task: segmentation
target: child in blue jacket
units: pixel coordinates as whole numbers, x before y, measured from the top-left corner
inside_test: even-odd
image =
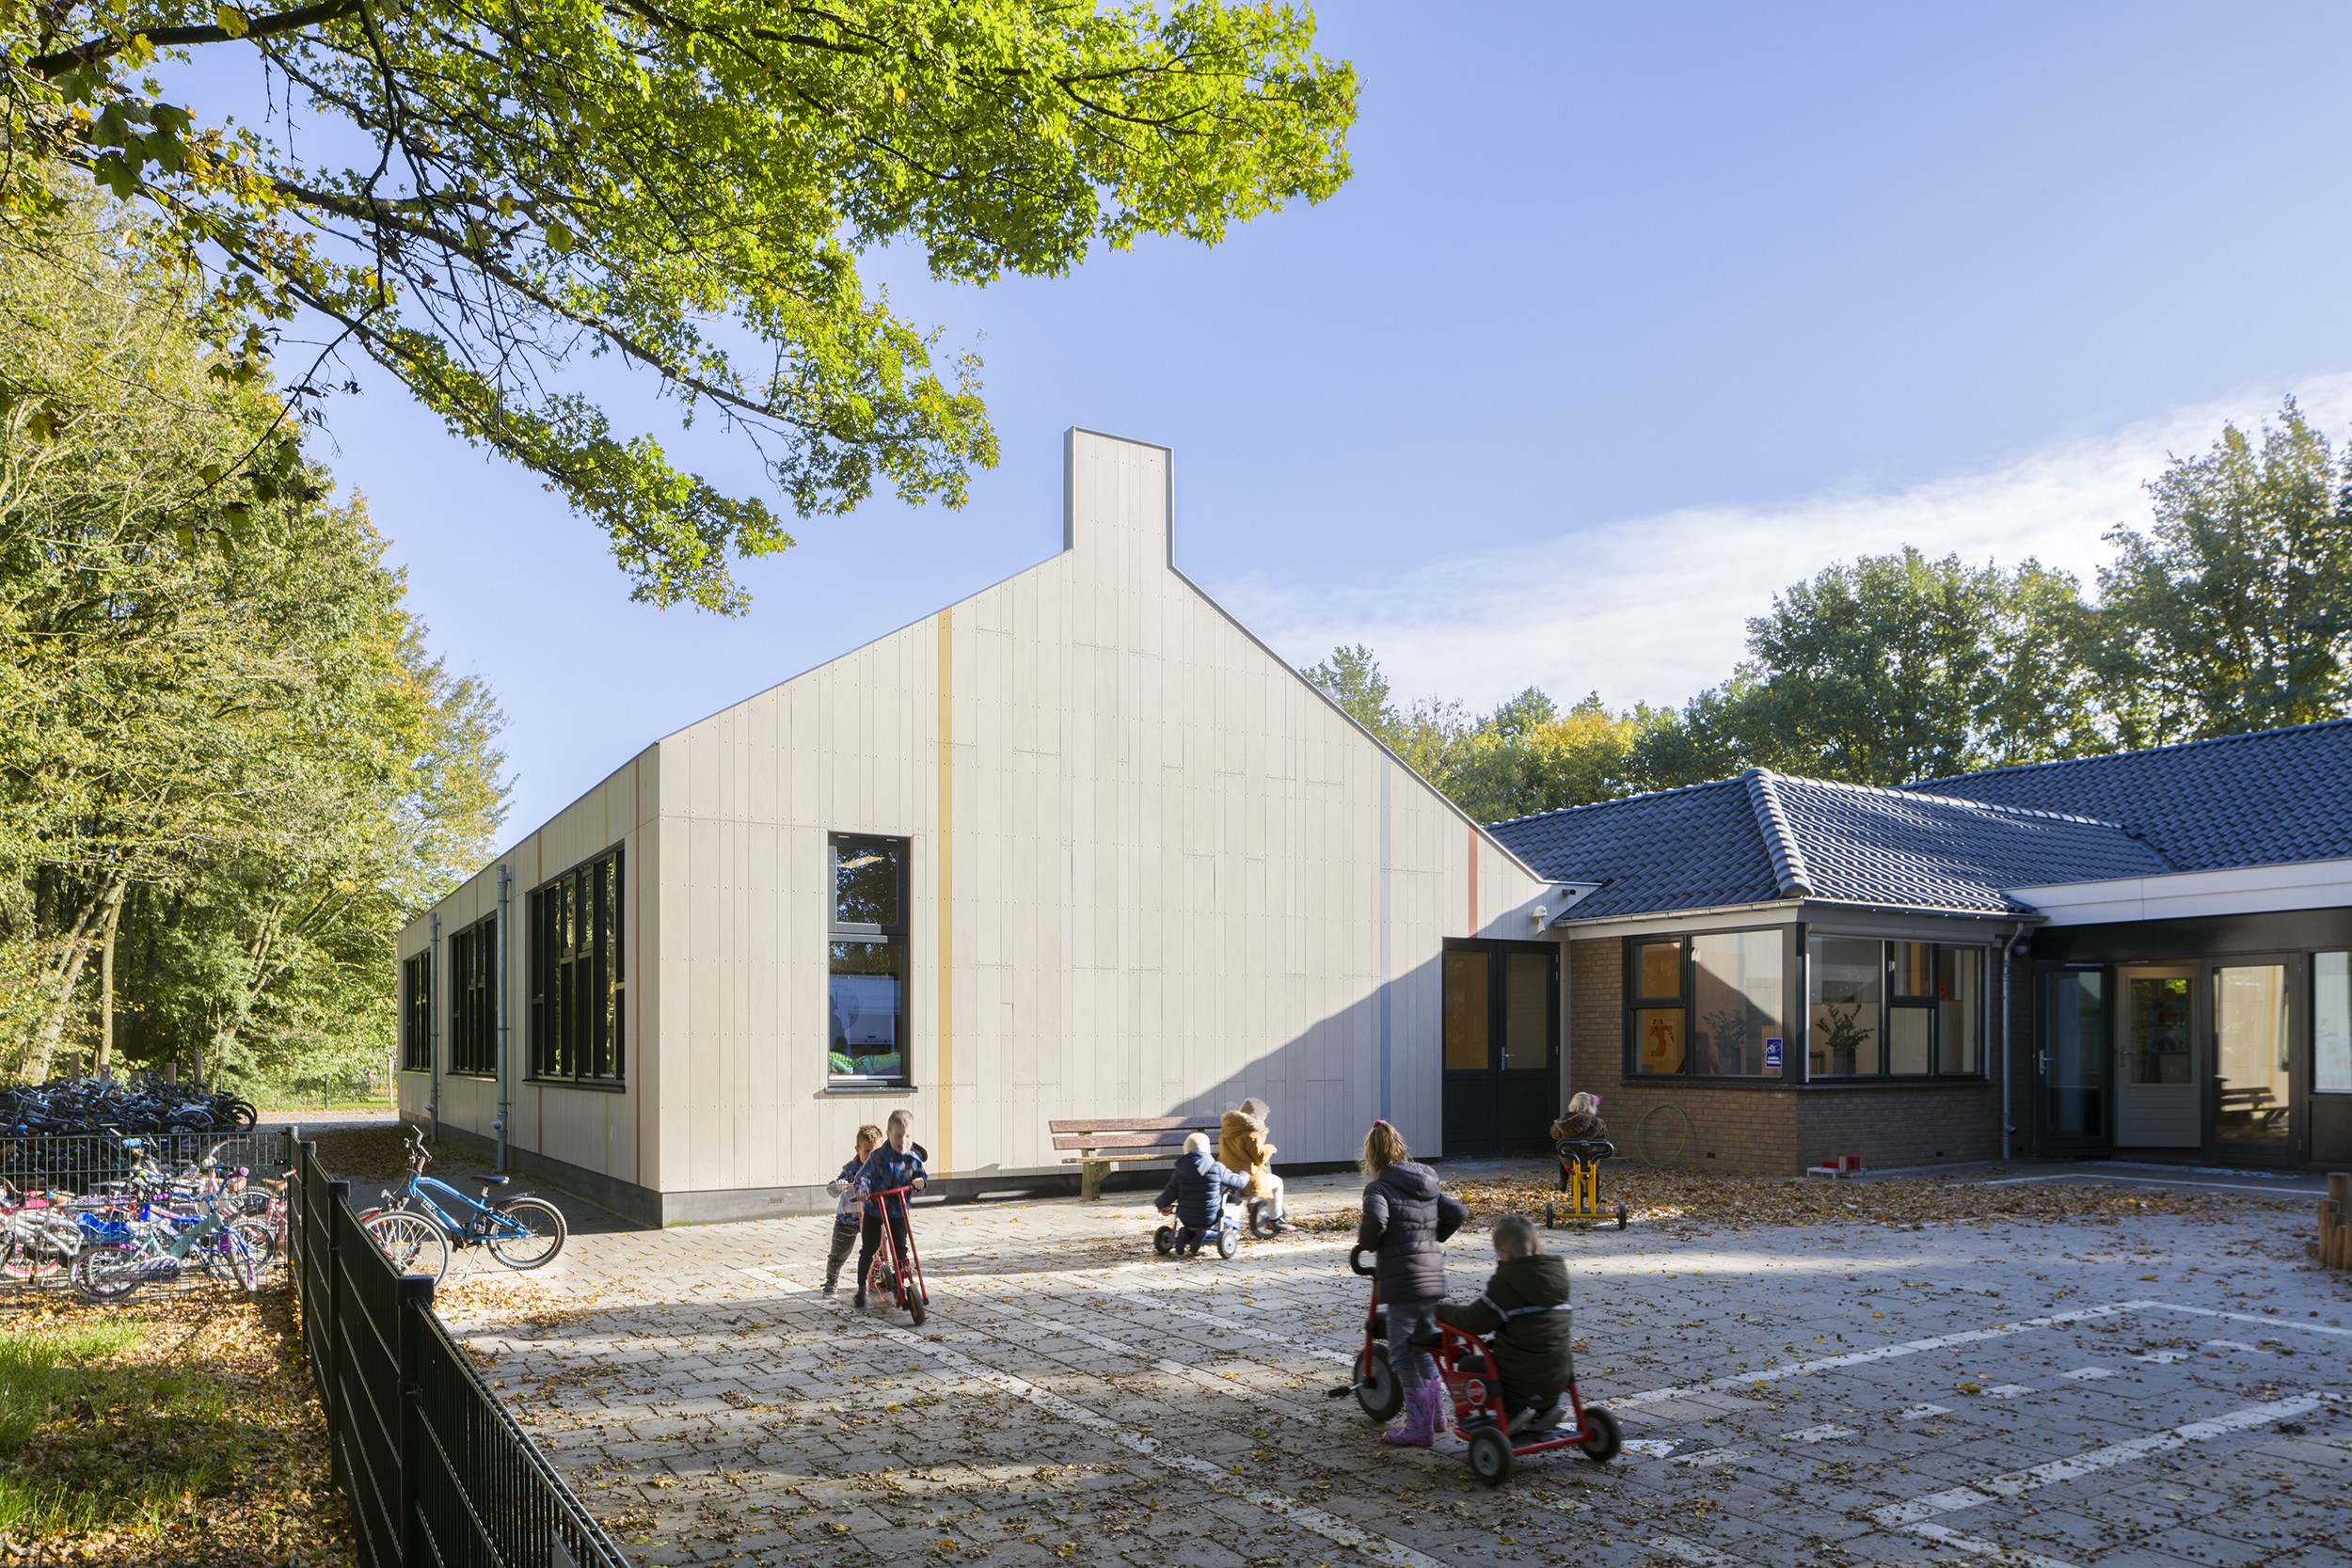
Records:
[[[911,1113],[901,1108],[891,1113],[883,1144],[875,1148],[860,1170],[853,1185],[858,1196],[865,1199],[854,1305],[858,1309],[866,1307],[866,1286],[872,1263],[881,1244],[882,1201],[873,1195],[898,1188],[922,1189],[927,1180],[921,1151],[910,1148]],[[906,1239],[911,1233],[911,1203],[902,1197],[892,1203],[892,1221],[899,1267],[906,1267]]]
[[[823,1293],[830,1296],[835,1293],[839,1273],[861,1231],[862,1206],[854,1194],[855,1181],[873,1151],[882,1141],[882,1131],[870,1123],[860,1127],[855,1136],[855,1155],[842,1166],[837,1178],[828,1184],[828,1190],[837,1197],[837,1212],[825,1269]]]
[[[1176,1252],[1180,1255],[1196,1255],[1205,1238],[1222,1226],[1228,1191],[1237,1196],[1248,1184],[1248,1176],[1226,1169],[1210,1152],[1206,1134],[1196,1132],[1188,1137],[1156,1205],[1163,1215],[1174,1209],[1178,1224]]]

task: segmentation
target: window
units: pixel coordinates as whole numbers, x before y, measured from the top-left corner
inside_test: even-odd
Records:
[[[421,954],[406,959],[403,967],[403,1070],[429,1073],[433,1068],[431,1027],[431,973],[429,954]]]
[[[2314,954],[2313,963],[2316,991],[2314,1011],[2314,1092],[2352,1094],[2352,955],[2343,951]]]
[[[494,914],[448,938],[451,1014],[449,1072],[461,1075],[495,1076],[498,1070],[497,1005],[497,920]]]
[[[1809,942],[1808,1066],[1815,1079],[1886,1077],[1979,1076],[1984,1072],[1985,950],[1920,942],[1815,937]]]
[[[1687,939],[1636,939],[1628,944],[1628,1070],[1637,1073],[1731,1077],[1777,1076],[1782,1069],[1778,1053],[1787,1004],[1784,931],[1767,929],[1700,934]]]
[[[833,881],[828,928],[830,1005],[828,1074],[831,1083],[904,1085],[908,1081],[908,984],[907,900],[908,842],[903,839],[836,835],[831,839]]]
[[[622,851],[617,848],[563,873],[531,895],[531,1077],[536,1081],[618,1086],[625,1075],[626,1001],[622,919],[624,882]]]

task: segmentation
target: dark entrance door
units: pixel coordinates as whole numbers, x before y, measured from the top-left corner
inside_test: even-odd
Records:
[[[1549,1148],[1549,1129],[1559,1109],[1558,945],[1550,942],[1450,942],[1443,955],[1443,1148],[1449,1157],[1542,1154]]]
[[[2109,1152],[2112,1106],[2109,1063],[2111,1030],[2108,972],[2104,968],[2052,968],[2042,973],[2039,1042],[2034,1073],[2035,1153],[2047,1156],[2104,1155]]]

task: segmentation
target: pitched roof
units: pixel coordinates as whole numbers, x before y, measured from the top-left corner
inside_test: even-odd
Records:
[[[1869,906],[1994,914],[2029,911],[2007,893],[2009,887],[2158,874],[2174,868],[2119,825],[2089,816],[1778,775],[1758,767],[1734,779],[1550,813],[1495,825],[1493,832],[1548,879],[1603,884],[1573,908],[1572,920],[1808,898]]]
[[[1916,793],[2085,815],[2120,822],[2137,832],[2177,870],[2204,870],[2352,857],[2352,719],[2219,737],[2130,752],[2013,768],[1927,781],[1907,787]]]

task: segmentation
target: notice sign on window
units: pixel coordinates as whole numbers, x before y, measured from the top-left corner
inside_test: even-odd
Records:
[[[1766,1072],[1781,1071],[1783,1063],[1783,1041],[1781,1037],[1767,1037],[1763,1041],[1764,1053],[1763,1066]]]

